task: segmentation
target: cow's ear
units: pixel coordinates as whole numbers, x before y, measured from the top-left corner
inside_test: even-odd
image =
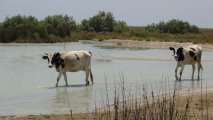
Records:
[[[169,47],[170,50],[174,50],[174,47]]]
[[[41,57],[45,60],[46,59],[48,59],[48,57],[46,56]]]
[[[175,51],[174,47],[169,47],[170,50],[172,50],[174,55],[175,55]]]

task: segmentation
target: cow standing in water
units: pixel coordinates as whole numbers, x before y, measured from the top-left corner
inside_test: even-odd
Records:
[[[67,87],[68,85],[66,72],[77,72],[82,70],[85,71],[86,77],[85,82],[86,80],[86,85],[89,85],[89,79],[88,81],[89,75],[92,83],[93,85],[93,77],[91,69],[91,61],[92,53],[88,51],[67,51],[65,52],[58,52],[53,54],[53,55],[50,53],[46,53],[42,58],[46,60],[48,60],[48,64],[49,68],[55,67],[56,71],[59,72],[57,79],[56,87],[58,87],[58,83],[62,75],[63,74],[66,85]]]
[[[177,61],[177,65],[175,71],[175,76],[176,80],[178,80],[177,71],[179,67],[181,67],[179,80],[181,80],[182,73],[185,65],[192,65],[192,81],[194,78],[195,65],[197,62],[198,76],[198,81],[200,78],[200,69],[202,69],[203,70],[201,62],[202,52],[202,47],[198,45],[188,45],[190,46],[180,47],[175,50],[175,48],[171,47],[168,48],[173,51],[175,60]]]

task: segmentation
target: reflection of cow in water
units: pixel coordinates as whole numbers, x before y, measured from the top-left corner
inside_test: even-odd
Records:
[[[60,79],[62,74],[63,74],[65,82],[66,82],[66,86],[68,86],[66,72],[74,72],[81,71],[81,70],[85,71],[86,75],[86,80],[85,78],[86,84],[86,85],[90,85],[89,84],[88,78],[90,74],[91,81],[93,84],[93,76],[91,70],[91,56],[92,56],[91,52],[87,51],[69,51],[65,52],[58,52],[53,55],[50,53],[43,56],[43,59],[47,59],[48,60],[49,68],[52,68],[53,65],[58,73],[59,72],[57,79],[56,88],[58,85],[58,83]]]
[[[173,51],[175,60],[177,61],[177,65],[175,71],[175,76],[177,81],[178,79],[177,73],[178,67],[181,67],[180,75],[179,80],[181,80],[182,73],[185,65],[192,65],[192,79],[194,79],[195,64],[197,63],[198,75],[198,81],[200,78],[200,69],[204,69],[202,67],[201,61],[202,51],[202,47],[197,45],[190,45],[188,46],[176,48],[178,49],[176,51],[175,48],[171,47],[168,48]]]

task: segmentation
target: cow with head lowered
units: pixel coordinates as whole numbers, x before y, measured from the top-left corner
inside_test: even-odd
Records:
[[[202,53],[202,47],[198,45],[190,45],[188,46],[176,48],[173,47],[169,47],[170,50],[172,50],[174,55],[173,55],[177,63],[177,65],[175,71],[175,76],[176,80],[178,80],[177,71],[179,67],[181,67],[179,80],[181,80],[182,73],[185,65],[192,65],[192,75],[191,79],[193,80],[194,79],[195,65],[196,64],[197,64],[198,74],[197,80],[198,79],[199,81],[200,77],[200,69],[204,69],[202,67],[201,61]]]
[[[66,85],[67,87],[68,85],[66,72],[72,72],[85,71],[86,77],[85,82],[86,80],[86,85],[89,85],[89,75],[92,83],[93,85],[93,77],[91,69],[91,61],[92,53],[88,51],[66,51],[64,52],[57,52],[53,54],[49,53],[45,53],[45,54],[42,58],[46,60],[48,60],[48,67],[50,68],[54,67],[59,74],[57,78],[56,88],[57,86],[58,88],[58,83],[62,75],[63,74]]]

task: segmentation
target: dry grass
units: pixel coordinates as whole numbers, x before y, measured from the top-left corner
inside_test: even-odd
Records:
[[[161,92],[161,93],[155,95],[153,91],[149,92],[145,86],[139,86],[143,88],[141,92],[136,86],[136,91],[142,94],[140,96],[130,92],[127,92],[125,86],[123,78],[122,77],[122,81],[119,85],[121,86],[116,86],[114,93],[114,101],[113,105],[106,104],[105,107],[95,110],[94,114],[93,119],[100,120],[156,120],[199,120],[205,118],[205,120],[211,120],[213,117],[211,114],[213,109],[213,101],[212,97],[207,94],[207,89],[204,93],[201,87],[201,92],[193,92],[191,91],[184,93],[176,91],[175,89],[166,93]],[[170,89],[169,85],[168,88],[162,88],[165,89]],[[158,91],[163,91],[162,89]],[[140,97],[142,98],[137,98]]]

